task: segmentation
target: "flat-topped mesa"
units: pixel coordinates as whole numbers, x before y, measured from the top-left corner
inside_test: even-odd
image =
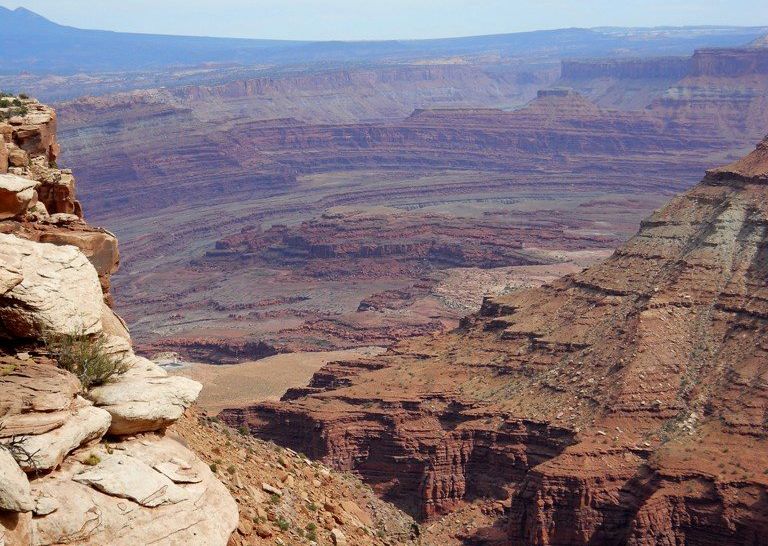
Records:
[[[737,48],[733,49],[700,49],[693,54],[690,74],[673,83],[651,101],[647,111],[673,121],[669,125],[682,124],[711,124],[710,131],[718,133],[726,139],[748,137],[751,142],[762,138],[768,125],[768,48]],[[742,143],[737,149],[744,147],[746,143]]]
[[[480,314],[468,317],[457,331],[433,337],[408,340],[375,360],[376,366],[327,365],[305,392],[291,392],[290,400],[223,411],[225,420],[364,476],[380,493],[425,518],[460,508],[468,501],[506,507],[498,524],[506,527],[508,543],[538,545],[626,544],[640,546],[663,543],[707,544],[714,535],[720,544],[757,544],[768,532],[768,426],[765,420],[768,404],[768,261],[768,185],[766,181],[767,140],[746,158],[709,173],[699,185],[677,197],[642,223],[639,233],[603,263],[535,289],[522,290],[487,301]],[[479,541],[483,530],[466,531],[465,542]]]
[[[608,59],[575,59],[563,60],[561,64],[561,79],[575,81],[599,78],[609,78],[635,80],[642,79],[677,79],[685,77],[691,71],[691,57],[654,57],[650,58]]]
[[[626,122],[619,114],[601,110],[597,105],[586,98],[577,91],[569,87],[555,87],[553,88],[538,90],[536,98],[514,113],[518,116],[527,120],[531,127],[548,128],[561,122],[565,124],[584,122],[593,122],[598,119],[606,123],[609,119],[619,123]],[[638,119],[633,121],[639,125],[645,120]],[[553,119],[556,115],[558,119]]]
[[[690,75],[694,77],[709,76],[730,78],[760,75],[768,75],[768,48],[763,47],[743,48],[711,48],[696,50],[693,55]]]
[[[109,306],[109,276],[118,265],[117,239],[109,232],[88,226],[82,217],[71,172],[57,168],[56,118],[55,111],[28,98],[3,96],[0,101],[0,148],[3,160],[0,176],[0,512],[0,543],[12,546],[72,543],[87,545],[115,544],[186,543],[225,545],[238,522],[237,506],[225,487],[196,455],[164,433],[194,401],[203,386],[188,379],[170,376],[159,366],[134,354],[126,326]],[[199,514],[199,505],[206,505],[205,514]]]

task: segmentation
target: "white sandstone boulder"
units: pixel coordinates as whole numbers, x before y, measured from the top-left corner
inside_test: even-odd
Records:
[[[23,280],[4,293],[0,305],[0,330],[4,335],[19,338],[40,338],[44,333],[57,334],[91,334],[100,332],[102,328],[101,320],[103,295],[96,271],[84,254],[74,247],[40,243],[26,240],[12,235],[0,234],[0,256],[8,256],[16,271],[22,276]]]
[[[74,543],[84,546],[134,546],[145,544],[225,546],[238,523],[238,508],[232,496],[206,465],[181,444],[167,437],[147,436],[141,438],[115,443],[112,455],[105,452],[102,446],[85,451],[102,457],[102,462],[91,468],[77,461],[77,456],[69,457],[59,470],[33,483],[33,495],[66,500],[59,503],[58,508],[44,517],[35,517],[31,523],[31,544],[35,546]],[[200,479],[194,483],[174,483],[151,467],[161,462],[178,460]],[[177,502],[166,502],[171,498]]]
[[[21,469],[14,458],[7,449],[0,447],[0,510],[5,510],[17,512],[28,512],[33,510],[35,505],[31,495],[30,485],[26,475]]]
[[[36,181],[11,174],[0,174],[0,220],[11,218],[24,214],[27,210],[37,202],[37,194],[35,188],[38,185]]]
[[[186,491],[173,483],[168,477],[154,469],[139,459],[120,453],[114,453],[107,456],[92,468],[82,471],[74,476],[73,480],[79,483],[89,485],[102,492],[114,497],[129,499],[143,506],[154,507],[169,504],[175,504],[188,498]]]
[[[150,360],[137,356],[130,350],[130,346],[124,339],[114,336],[109,338],[106,348],[107,352],[130,363],[130,369],[107,384],[95,387],[88,392],[87,396],[95,405],[108,411],[112,417],[112,423],[108,433],[116,435],[126,435],[163,429],[181,417],[186,409],[196,400],[202,388],[200,383],[186,378],[168,375],[166,371]]]
[[[25,471],[34,471],[49,470],[58,467],[68,454],[84,444],[98,440],[108,431],[110,423],[110,414],[104,410],[88,405],[83,405],[61,426],[46,433],[27,437],[24,438],[23,447],[30,456],[30,461],[18,461]]]

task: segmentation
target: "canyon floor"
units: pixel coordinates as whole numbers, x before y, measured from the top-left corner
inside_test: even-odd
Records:
[[[292,353],[271,356],[255,361],[226,365],[195,363],[185,364],[183,368],[171,371],[172,374],[191,378],[203,384],[203,389],[197,401],[197,405],[212,416],[227,407],[245,406],[255,401],[278,401],[290,388],[298,388],[306,386],[316,372],[329,362],[353,358],[369,358],[385,352],[383,348],[371,347],[366,348],[326,352]]]

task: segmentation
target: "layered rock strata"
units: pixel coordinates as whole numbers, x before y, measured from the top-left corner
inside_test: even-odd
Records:
[[[194,402],[202,385],[184,378],[170,376],[156,364],[134,355],[125,325],[109,306],[109,277],[119,264],[116,237],[86,224],[75,196],[72,173],[56,168],[55,112],[29,99],[15,99],[22,104],[6,124],[0,124],[0,147],[9,157],[8,173],[0,174],[0,452],[0,542],[7,545],[103,544],[226,544],[238,521],[237,506],[228,491],[196,455],[163,432]],[[74,335],[99,345],[102,357],[121,363],[122,372],[98,386],[83,385],[76,375],[57,366],[56,355],[43,341],[52,337]]]
[[[561,65],[561,77],[570,80],[576,80],[600,78],[632,79],[636,80],[651,79],[681,79],[689,74],[692,65],[690,57],[658,57],[654,58],[608,59],[578,59],[564,60]]]
[[[767,367],[768,140],[764,141],[748,156],[728,166],[709,171],[701,183],[645,220],[636,236],[602,264],[540,287],[485,301],[481,312],[466,319],[459,330],[441,337],[408,341],[377,360],[377,366],[329,365],[318,374],[310,391],[292,393],[290,401],[223,411],[226,422],[247,426],[256,434],[303,451],[340,468],[357,471],[381,493],[425,519],[460,507],[469,501],[503,503],[498,520],[508,542],[541,545],[627,544],[762,544],[768,534]],[[480,541],[487,529],[476,529],[461,540]]]
[[[650,108],[659,115],[667,116],[681,123],[689,123],[693,120],[709,120],[718,126],[724,138],[738,138],[742,135],[751,135],[755,138],[761,138],[765,130],[768,112],[768,48],[744,48],[740,49],[705,49],[696,51],[692,58],[690,74],[673,85],[651,103]]]

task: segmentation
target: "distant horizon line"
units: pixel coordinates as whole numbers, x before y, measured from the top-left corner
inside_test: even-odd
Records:
[[[146,36],[211,39],[216,40],[234,40],[310,44],[324,43],[328,44],[337,43],[353,44],[358,43],[422,42],[466,39],[471,38],[490,38],[521,34],[575,30],[599,32],[622,30],[633,31],[695,30],[716,29],[731,30],[755,30],[759,29],[768,31],[768,24],[762,25],[721,25],[717,24],[687,25],[628,26],[614,25],[603,25],[592,27],[577,26],[542,28],[484,34],[476,34],[456,35],[426,38],[387,38],[355,39],[303,39],[281,38],[260,38],[256,37],[185,34],[128,31],[99,28],[87,28],[59,23],[42,14],[21,6],[10,8],[0,4],[0,11],[28,13],[59,27],[85,31]]]

